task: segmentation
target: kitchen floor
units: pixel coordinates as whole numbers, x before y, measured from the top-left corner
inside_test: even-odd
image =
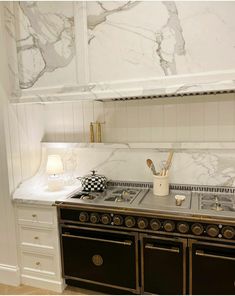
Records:
[[[95,295],[102,294],[97,292],[78,288],[76,287],[67,286],[63,293],[59,293],[48,290],[41,289],[29,286],[23,285],[21,285],[17,287],[0,284],[0,295]]]

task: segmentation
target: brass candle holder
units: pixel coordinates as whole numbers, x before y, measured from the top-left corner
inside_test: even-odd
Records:
[[[90,122],[90,142],[92,143],[97,142],[95,143],[101,143],[102,141],[102,130],[101,125],[104,124],[105,124],[105,122],[101,122],[98,121],[94,122]],[[94,125],[95,127],[96,132],[94,132]],[[96,141],[95,140],[96,137]]]

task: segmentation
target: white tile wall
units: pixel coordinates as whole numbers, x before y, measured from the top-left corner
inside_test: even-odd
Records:
[[[189,97],[152,100],[146,100],[119,102],[80,102],[45,105],[46,114],[45,131],[45,135],[44,140],[48,141],[77,142],[85,142],[89,141],[89,125],[91,121],[106,121],[102,126],[104,142],[152,142],[163,141],[176,142],[180,141],[184,142],[191,141],[205,142],[212,141],[235,141],[235,94],[222,95],[194,96]]]

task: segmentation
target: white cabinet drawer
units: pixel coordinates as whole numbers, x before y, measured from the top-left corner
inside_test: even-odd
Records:
[[[31,252],[26,251],[22,251],[21,258],[22,262],[21,263],[22,273],[32,275],[39,275],[42,277],[50,278],[54,278],[56,275],[56,266],[55,257],[52,255],[48,255]]]
[[[54,249],[55,243],[55,235],[54,230],[46,229],[36,229],[32,227],[20,225],[19,227],[20,237],[20,242],[22,247],[27,246],[41,247],[49,249]]]
[[[40,225],[51,226],[54,224],[54,208],[45,208],[35,207],[29,206],[31,207],[23,206],[19,206],[17,209],[18,220],[20,224],[32,223]]]

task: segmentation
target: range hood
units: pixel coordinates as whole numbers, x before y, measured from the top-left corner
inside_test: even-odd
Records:
[[[11,98],[11,103],[24,103],[37,102],[44,103],[61,102],[82,100],[105,101],[120,101],[144,99],[151,99],[188,96],[235,93],[235,71],[224,71],[222,72],[204,73],[188,75],[180,75],[152,78],[137,80],[112,81],[106,82],[89,83],[81,85],[74,85],[59,87],[40,88],[29,90],[22,90],[15,96]]]

